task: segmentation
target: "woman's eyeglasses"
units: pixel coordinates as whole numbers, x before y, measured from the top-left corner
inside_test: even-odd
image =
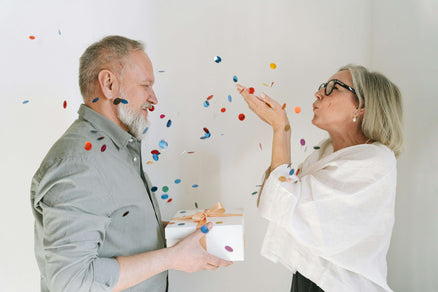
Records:
[[[325,83],[323,83],[319,86],[318,91],[322,89],[323,88],[325,88],[325,95],[328,96],[333,92],[333,88],[334,89],[336,84],[338,84],[343,87],[355,94],[356,94],[355,90],[351,87],[340,81],[336,79],[333,79]]]

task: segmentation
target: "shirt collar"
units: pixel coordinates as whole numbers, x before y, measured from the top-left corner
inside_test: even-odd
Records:
[[[100,114],[95,111],[84,104],[81,104],[78,113],[80,118],[89,122],[97,131],[101,132],[105,132],[117,146],[119,149],[125,147],[131,141],[136,138],[116,124],[112,121]]]

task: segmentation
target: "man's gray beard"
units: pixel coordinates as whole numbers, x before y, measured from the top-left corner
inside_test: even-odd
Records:
[[[122,123],[127,126],[130,133],[135,136],[138,140],[142,140],[145,134],[144,133],[145,129],[148,127],[149,123],[144,117],[141,111],[137,111],[130,107],[129,104],[118,104],[118,117]]]

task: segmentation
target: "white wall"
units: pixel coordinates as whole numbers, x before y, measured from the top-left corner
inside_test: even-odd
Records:
[[[372,60],[371,65],[374,69],[387,73],[395,83],[399,85],[403,95],[406,150],[400,158],[398,166],[398,182],[396,208],[396,221],[388,257],[388,282],[395,291],[438,291],[438,214],[437,210],[438,202],[438,156],[435,151],[438,140],[438,116],[436,110],[438,103],[438,95],[436,87],[438,75],[438,20],[436,16],[438,5],[437,0],[403,1],[376,1],[373,8],[372,27],[373,34],[372,43]]]
[[[164,219],[170,219],[178,209],[193,208],[195,200],[201,208],[208,207],[220,199],[226,207],[245,207],[246,233],[246,260],[220,271],[189,274],[172,271],[170,275],[171,291],[289,291],[291,276],[286,269],[261,257],[259,251],[267,223],[258,216],[252,192],[256,191],[263,171],[269,163],[271,134],[268,128],[250,112],[234,88],[233,76],[237,75],[240,82],[286,103],[293,130],[293,160],[296,165],[310,154],[313,146],[326,135],[311,125],[313,94],[317,86],[344,64],[352,62],[380,69],[408,92],[405,103],[406,118],[415,124],[432,116],[432,87],[423,87],[425,107],[416,103],[414,85],[423,81],[414,75],[415,82],[408,82],[409,74],[404,74],[390,44],[381,27],[394,34],[400,22],[408,30],[412,27],[400,19],[390,20],[385,18],[385,12],[394,11],[388,2],[380,8],[366,0],[312,1],[197,1],[193,0],[141,1],[50,1],[34,3],[21,0],[0,3],[1,66],[0,91],[3,104],[1,108],[1,149],[5,157],[1,166],[2,194],[6,199],[0,217],[3,257],[0,267],[0,291],[39,291],[39,273],[33,256],[33,219],[30,208],[29,191],[31,178],[49,148],[75,118],[81,100],[77,84],[78,58],[89,44],[108,34],[119,34],[144,41],[155,68],[156,86],[159,104],[151,115],[152,126],[144,142],[144,167],[157,187],[168,186],[172,203],[159,199]],[[430,258],[430,251],[424,250],[414,254],[418,242],[403,237],[402,231],[411,226],[413,236],[417,235],[412,222],[406,222],[406,217],[422,215],[422,208],[429,208],[430,220],[437,220],[427,199],[437,192],[427,180],[434,177],[431,159],[418,159],[419,153],[411,149],[401,158],[399,176],[405,188],[399,189],[398,219],[389,259],[389,282],[398,291],[413,291],[401,289],[410,279],[406,273],[410,271],[419,278],[427,272],[416,257]],[[435,125],[431,123],[424,135],[411,126],[407,128],[411,145],[431,146]],[[170,145],[153,165],[146,164],[162,138]],[[406,189],[421,193],[423,200],[417,202],[414,211]],[[425,43],[432,43],[430,23],[421,23]],[[405,55],[412,56],[409,48],[416,49],[422,45],[410,42],[404,49]],[[205,126],[213,133],[210,139],[200,140]],[[213,93],[210,107],[204,108],[202,102]],[[402,265],[417,262],[415,269],[409,270]],[[217,65],[212,59],[218,54],[224,60]],[[307,150],[298,143],[301,138],[307,139]],[[299,115],[293,112],[294,106],[301,106],[302,111]],[[274,71],[268,67],[271,61],[279,66]],[[246,115],[244,122],[237,119],[239,112]],[[400,254],[410,253],[410,258],[399,259]],[[433,78],[417,68],[423,78]],[[272,82],[274,87],[268,88],[261,84]],[[169,118],[173,122],[169,129],[165,125]],[[176,178],[183,180],[180,185],[173,184]],[[402,6],[403,12],[408,14],[409,6]],[[68,102],[67,110],[61,106],[64,100]],[[36,40],[29,40],[28,35],[36,35]],[[227,102],[229,93],[233,98],[232,103]],[[220,107],[226,107],[226,113],[220,113]],[[423,241],[420,246],[431,244]],[[183,151],[195,151],[189,155]]]

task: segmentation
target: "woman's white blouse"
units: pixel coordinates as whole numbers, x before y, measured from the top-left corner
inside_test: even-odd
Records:
[[[387,269],[386,261],[394,220],[394,210],[396,187],[396,160],[393,152],[381,143],[356,145],[333,152],[332,142],[328,140],[322,143],[321,148],[309,156],[300,167],[299,173],[290,175],[291,169],[286,165],[279,166],[270,175],[265,184],[261,195],[259,208],[262,216],[270,221],[261,252],[263,256],[275,262],[280,262],[293,272],[298,271],[327,292],[334,291],[392,291],[386,283]]]

